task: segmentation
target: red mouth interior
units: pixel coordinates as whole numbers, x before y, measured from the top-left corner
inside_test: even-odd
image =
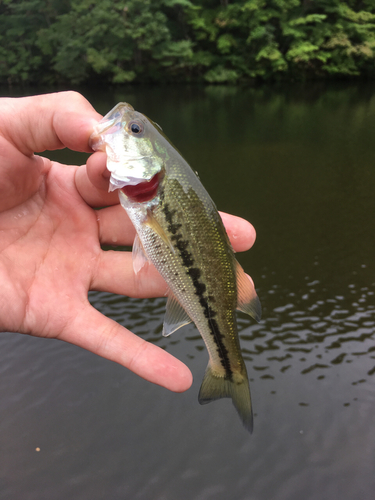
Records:
[[[155,197],[157,193],[159,185],[159,174],[156,174],[148,181],[141,182],[135,185],[126,186],[121,189],[127,197],[136,202],[140,203],[148,201]]]

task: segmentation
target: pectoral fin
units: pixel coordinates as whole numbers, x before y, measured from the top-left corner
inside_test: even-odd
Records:
[[[147,210],[147,217],[145,223],[150,228],[162,239],[164,243],[168,246],[172,253],[176,253],[173,246],[167,234],[154,216],[151,210]]]
[[[237,309],[249,315],[259,322],[261,318],[261,305],[258,297],[255,290],[254,285],[252,281],[249,276],[248,277],[240,265],[236,260],[237,287],[238,293],[238,298]]]
[[[187,325],[192,321],[185,311],[179,303],[173,294],[170,292],[167,302],[166,308],[166,312],[163,325],[163,336],[167,337],[183,326]]]
[[[147,257],[145,253],[141,242],[137,234],[136,236],[133,245],[132,250],[133,268],[136,275],[143,267],[148,261]]]

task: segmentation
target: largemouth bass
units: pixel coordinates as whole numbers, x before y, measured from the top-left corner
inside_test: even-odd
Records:
[[[107,157],[107,167],[110,172],[110,190],[118,189],[120,203],[128,214],[137,232],[133,247],[133,263],[135,272],[139,272],[147,260],[151,261],[169,286],[169,291],[162,335],[168,336],[184,325],[194,321],[203,339],[209,354],[209,361],[199,393],[199,403],[204,404],[220,398],[230,397],[245,427],[252,433],[253,421],[249,383],[245,364],[241,354],[236,321],[236,308],[259,320],[261,312],[260,304],[252,282],[236,260],[222,221],[213,202],[197,176],[184,159],[164,135],[160,127],[126,103],[119,103],[98,124],[91,137],[91,145],[94,150],[106,151]]]

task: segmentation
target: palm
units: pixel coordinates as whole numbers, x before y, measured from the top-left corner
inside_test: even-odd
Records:
[[[74,180],[75,168],[53,164],[48,174],[43,180],[37,193],[21,204],[6,212],[0,214],[0,220],[7,229],[3,231],[1,240],[0,267],[2,288],[0,292],[1,316],[4,328],[42,336],[62,337],[66,327],[76,316],[87,301],[87,295],[100,253],[100,245],[98,237],[98,227],[95,211],[86,204],[76,190]],[[14,310],[9,315],[9,303]]]

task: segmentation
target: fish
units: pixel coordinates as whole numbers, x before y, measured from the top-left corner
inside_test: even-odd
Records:
[[[117,190],[120,203],[126,211],[136,230],[132,253],[134,272],[139,274],[146,263],[151,262],[165,280],[169,289],[163,326],[163,335],[167,337],[183,326],[193,322],[199,331],[207,348],[209,359],[197,400],[202,405],[221,398],[231,398],[245,428],[251,433],[253,429],[253,414],[247,370],[241,353],[236,316],[237,309],[259,321],[261,316],[261,306],[252,281],[237,261],[217,208],[197,175],[163,132],[161,127],[126,103],[120,102],[95,126],[90,139],[91,148],[95,151],[104,151],[107,155],[107,168],[110,174],[109,191]]]

